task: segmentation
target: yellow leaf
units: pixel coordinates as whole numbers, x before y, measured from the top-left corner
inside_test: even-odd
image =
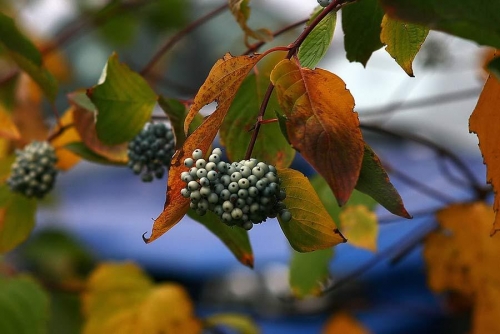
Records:
[[[357,183],[361,168],[364,152],[364,142],[359,126],[358,115],[353,111],[354,105],[354,100],[342,79],[330,72],[317,68],[313,70],[301,67],[295,62],[287,59],[280,62],[271,73],[271,80],[276,88],[279,102],[286,115],[286,125],[288,137],[293,147],[301,153],[304,157],[326,180],[340,205],[344,204],[349,198]]]
[[[81,159],[81,158],[64,147],[67,144],[74,142],[81,142],[81,139],[79,135],[74,126],[70,126],[75,123],[73,117],[74,112],[74,108],[69,108],[64,114],[61,118],[60,123],[61,127],[67,127],[62,134],[56,137],[51,143],[54,146],[58,160],[56,166],[59,169],[64,170],[68,170],[78,163]],[[58,126],[53,132],[61,131]]]
[[[180,333],[193,334],[201,332],[201,324],[194,314],[193,305],[187,293],[182,286],[172,283],[166,283],[155,286],[142,270],[132,263],[124,263],[122,264],[101,264],[90,276],[86,290],[82,297],[84,315],[87,319],[83,330],[83,334],[118,333],[160,333],[173,334]]]
[[[6,111],[2,105],[0,105],[0,137],[1,137],[13,140],[19,140],[21,137],[20,133],[17,127],[14,123],[10,114]]]
[[[285,235],[294,249],[300,252],[308,252],[321,249],[325,249],[346,241],[338,229],[335,223],[326,210],[309,181],[302,173],[292,169],[279,169],[278,174],[282,181],[281,186],[286,189],[286,196],[284,203],[292,215],[292,219],[288,222],[282,222],[279,216],[280,225]]]
[[[437,292],[450,290],[458,292],[473,300],[473,320],[472,333],[500,333],[500,323],[497,318],[500,313],[500,271],[495,270],[500,262],[500,242],[494,238],[489,237],[487,232],[494,217],[494,213],[489,206],[482,202],[463,204],[455,204],[438,212],[437,217],[441,229],[429,235],[425,242],[424,251],[428,274],[428,285]]]
[[[154,222],[150,238],[144,240],[149,243],[155,240],[177,224],[187,212],[189,208],[189,199],[184,197],[180,193],[185,184],[180,178],[181,173],[188,170],[183,163],[184,159],[191,156],[194,149],[200,149],[206,154],[216,135],[240,85],[248,73],[263,56],[263,55],[233,57],[227,53],[224,58],[216,62],[197,94],[185,120],[184,131],[188,133],[190,123],[198,113],[203,106],[216,100],[218,104],[217,109],[190,135],[186,139],[182,147],[173,155],[169,172],[166,200],[163,211]]]
[[[260,41],[264,41],[268,42],[274,39],[272,33],[268,30],[263,28],[255,30],[251,29],[247,24],[251,11],[249,5],[250,0],[228,0],[229,7],[231,12],[245,34],[245,43],[248,47],[248,37],[251,37]]]
[[[492,235],[500,230],[500,215],[497,214],[500,207],[500,199],[498,192],[500,189],[500,131],[498,131],[498,124],[500,124],[500,82],[493,76],[489,76],[469,121],[469,130],[477,134],[479,139],[479,144],[484,160],[484,162],[487,166],[487,182],[492,184],[495,192],[495,198],[493,208],[496,213],[494,220],[493,228],[491,232]]]
[[[366,334],[371,333],[364,326],[353,317],[349,314],[345,312],[341,312],[334,315],[328,319],[322,331],[322,334]]]
[[[376,214],[368,209],[365,205],[350,205],[340,212],[339,217],[340,221],[339,224],[342,228],[342,232],[348,240],[348,242],[354,246],[367,249],[376,253],[377,247],[378,227]]]

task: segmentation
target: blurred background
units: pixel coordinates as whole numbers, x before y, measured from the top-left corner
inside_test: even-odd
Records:
[[[443,158],[433,150],[416,142],[373,131],[365,131],[363,135],[392,173],[391,180],[400,193],[413,220],[398,219],[381,208],[377,209],[380,227],[378,251],[374,253],[343,244],[336,247],[331,267],[331,283],[346,281],[320,299],[289,300],[288,269],[291,249],[276,221],[272,219],[250,231],[255,260],[254,271],[242,266],[218,239],[202,226],[186,217],[170,231],[155,242],[146,245],[140,236],[151,231],[153,221],[161,212],[165,198],[165,180],[144,184],[127,168],[111,167],[82,162],[70,171],[61,175],[53,195],[43,202],[38,213],[36,230],[31,240],[9,258],[17,266],[64,272],[70,265],[86,270],[97,260],[134,260],[159,280],[175,280],[187,286],[201,315],[222,311],[235,311],[252,315],[264,333],[318,333],[330,315],[340,310],[348,310],[373,333],[465,333],[470,314],[446,298],[435,295],[426,287],[425,268],[417,236],[432,227],[434,211],[450,203],[470,200],[474,195],[466,181],[452,165],[447,162],[447,172],[454,175],[453,182],[443,174]],[[485,79],[482,67],[486,52],[472,43],[443,34],[431,31],[414,63],[415,78],[410,78],[382,48],[373,54],[366,67],[346,61],[341,24],[338,19],[333,42],[327,55],[319,65],[341,77],[356,100],[356,109],[363,124],[380,126],[408,137],[417,136],[436,143],[460,156],[473,172],[478,183],[484,183],[485,171],[475,135],[468,132],[468,118],[473,110]],[[1,0],[0,4],[33,39],[41,44],[57,40],[60,65],[66,76],[56,103],[62,113],[68,106],[66,93],[95,85],[110,54],[114,51],[134,70],[139,71],[163,44],[183,26],[222,5],[224,1],[202,0],[111,1],[97,0],[37,0],[15,1]],[[204,80],[214,62],[228,52],[237,55],[245,52],[242,33],[229,12],[224,11],[185,37],[156,66],[149,77],[157,92],[169,97],[186,99],[192,97]],[[318,3],[313,0],[257,0],[253,0],[250,27],[267,27],[273,31],[307,18]],[[51,328],[54,333],[78,332],[79,317],[72,299],[61,292],[53,306],[68,323]],[[282,35],[264,48],[291,43],[302,30],[302,26]],[[404,175],[420,181],[447,197],[434,196],[411,183]],[[309,176],[315,172],[298,156],[293,166]],[[48,119],[53,122],[51,108],[44,108]],[[65,34],[72,29],[79,29],[64,40]],[[410,247],[408,252],[402,252],[404,243]],[[107,5],[108,14],[98,14]],[[399,254],[398,261],[389,261]]]

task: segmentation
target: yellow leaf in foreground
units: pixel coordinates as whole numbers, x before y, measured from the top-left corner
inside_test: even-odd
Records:
[[[347,313],[342,312],[334,315],[328,320],[323,329],[322,334],[367,334],[370,332],[364,326],[353,317]]]
[[[68,170],[79,162],[81,158],[75,154],[64,147],[67,144],[81,141],[80,137],[74,126],[70,126],[74,123],[73,113],[74,109],[70,107],[64,114],[61,118],[60,123],[61,127],[67,127],[62,134],[56,137],[51,143],[54,146],[58,160],[56,167],[62,170]],[[53,131],[55,132],[59,131],[59,128],[57,128]]]
[[[178,333],[193,334],[201,332],[201,323],[194,315],[194,308],[189,296],[182,286],[172,283],[167,283],[156,285],[135,265],[131,263],[121,264],[102,264],[91,274],[86,291],[82,297],[83,309],[86,320],[83,331],[84,334],[118,333],[122,334],[151,333],[177,334]]]
[[[487,182],[492,184],[495,191],[495,199],[493,208],[496,213],[500,208],[500,198],[497,193],[500,189],[500,131],[498,131],[498,124],[500,124],[500,82],[493,76],[489,76],[484,87],[477,104],[469,120],[469,130],[477,134],[479,139],[479,144],[484,160],[484,162],[487,166]],[[494,222],[492,234],[500,230],[500,215],[497,214],[493,220]]]
[[[14,123],[10,114],[0,105],[0,137],[16,140],[20,139],[20,133],[17,127]]]
[[[500,313],[500,272],[497,268],[500,261],[500,242],[495,238],[489,237],[487,232],[494,217],[491,207],[481,202],[465,204],[455,204],[438,212],[437,216],[441,229],[429,235],[425,242],[424,255],[426,262],[428,274],[428,285],[435,291],[456,291],[472,299],[474,305],[472,333],[500,333],[500,323],[497,318]]]
[[[339,224],[342,228],[342,232],[350,244],[357,247],[364,248],[376,253],[377,247],[378,227],[376,214],[364,205],[350,205],[340,212],[339,217],[340,221]]]

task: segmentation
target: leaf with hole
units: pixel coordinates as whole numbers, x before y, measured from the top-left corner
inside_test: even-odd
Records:
[[[187,137],[182,147],[178,149],[172,158],[168,179],[166,200],[163,211],[154,222],[150,238],[143,237],[145,242],[152,242],[165,233],[179,222],[189,209],[189,200],[181,195],[181,191],[186,185],[180,178],[181,173],[187,170],[183,163],[186,158],[191,156],[194,149],[200,149],[206,154],[220,128],[224,118],[239,87],[248,73],[263,56],[261,55],[233,57],[227,53],[224,58],[217,61],[210,72],[205,82],[200,88],[186,117],[183,130],[187,133],[193,120],[199,112],[202,107],[214,101],[219,102],[216,110],[203,121],[192,134]]]

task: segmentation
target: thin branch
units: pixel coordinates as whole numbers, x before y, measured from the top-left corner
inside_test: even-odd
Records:
[[[393,167],[385,165],[388,172],[396,177],[405,183],[421,193],[433,198],[447,205],[448,205],[457,201],[454,198],[449,196],[445,193],[431,187],[424,183],[419,180],[412,177],[399,170],[393,168]]]
[[[432,225],[429,223],[423,225],[425,226],[420,225],[412,230],[406,235],[401,238],[396,242],[382,251],[378,253],[364,264],[345,276],[335,281],[333,281],[331,285],[325,288],[324,293],[331,292],[352,281],[363,274],[382,261],[390,257],[394,254],[399,254],[403,250],[407,249],[410,245],[414,245],[416,240],[420,241],[424,237],[430,233],[434,228],[435,222],[431,221]]]
[[[449,150],[429,140],[415,135],[407,134],[400,134],[396,132],[386,129],[376,125],[371,124],[361,123],[359,128],[366,130],[401,139],[409,140],[425,146],[450,159],[462,173],[472,186],[478,196],[482,195],[484,193],[484,189],[479,185],[481,184],[476,178],[469,166],[464,163],[456,154]]]
[[[393,102],[381,107],[376,107],[358,110],[360,118],[378,117],[393,113],[397,111],[408,110],[450,103],[473,98],[477,98],[482,89],[478,88],[470,88],[450,93],[446,93],[435,96],[420,98],[409,101],[399,101]]]
[[[288,26],[282,28],[276,31],[272,34],[274,39],[275,38],[286,32],[296,28],[304,24],[308,21],[308,19],[304,19],[304,20],[299,21]],[[264,41],[260,41],[250,46],[243,54],[244,55],[248,55],[255,52],[259,49],[264,45],[267,43]]]
[[[179,31],[173,36],[155,53],[151,59],[145,66],[140,73],[142,76],[146,75],[165,54],[167,52],[178,42],[185,36],[211,19],[216,16],[223,12],[228,8],[228,4],[223,4],[225,5],[220,6],[214,10],[206,14],[185,27],[185,28]]]

